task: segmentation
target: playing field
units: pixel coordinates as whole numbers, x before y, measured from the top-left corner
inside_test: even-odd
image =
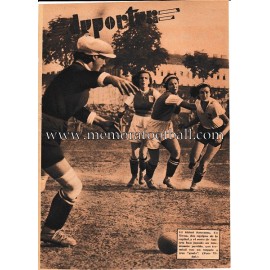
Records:
[[[78,245],[73,248],[62,248],[41,244],[40,253],[40,269],[156,269],[215,268],[230,268],[230,228],[229,155],[228,142],[226,141],[210,165],[206,176],[201,185],[201,190],[196,192],[189,192],[192,171],[187,168],[190,148],[182,148],[181,163],[173,179],[173,183],[177,186],[179,190],[169,190],[162,184],[168,155],[167,150],[161,149],[160,162],[153,179],[159,186],[160,190],[151,190],[137,184],[134,188],[129,189],[125,187],[130,178],[129,162],[130,152],[130,146],[128,141],[72,141],[64,141],[63,146],[68,160],[82,180],[84,187],[77,204],[72,211],[65,228],[69,232],[76,238]],[[176,259],[176,255],[165,255],[158,250],[157,239],[162,232],[169,231],[177,231],[177,229],[212,229],[220,231],[220,260],[182,260]],[[41,222],[45,219],[52,199],[59,187],[53,180],[49,179],[46,190],[41,197]]]

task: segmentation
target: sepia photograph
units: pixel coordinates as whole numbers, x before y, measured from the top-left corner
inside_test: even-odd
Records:
[[[39,115],[39,269],[182,269],[231,268],[230,188],[230,149],[229,2],[223,1],[145,1],[105,2],[90,3],[39,3]]]

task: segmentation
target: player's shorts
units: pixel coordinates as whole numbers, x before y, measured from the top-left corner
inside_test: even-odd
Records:
[[[204,144],[205,145],[209,144],[215,147],[223,143],[224,138],[223,138],[221,143],[218,143],[214,140],[217,138],[218,134],[224,130],[224,126],[218,127],[220,128],[212,129],[207,129],[205,128],[201,125],[200,124],[197,131],[196,140]]]
[[[140,116],[135,114],[133,117],[128,133],[129,133],[129,140],[130,142],[139,143],[143,142],[145,140],[145,136],[146,128],[148,123],[151,118],[150,116]]]
[[[173,125],[171,120],[169,121],[162,121],[158,120],[150,119],[146,128],[147,140],[146,144],[147,148],[152,149],[159,149],[160,145],[161,142],[167,139],[172,139],[176,136],[173,130]]]
[[[46,114],[42,114],[42,127],[41,150],[41,165],[42,169],[45,169],[55,164],[60,161],[64,158],[64,156],[63,152],[60,147],[61,141],[59,134],[59,132],[66,132],[67,128],[67,124],[66,121],[50,116]]]

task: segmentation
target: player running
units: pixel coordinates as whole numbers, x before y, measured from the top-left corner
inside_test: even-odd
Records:
[[[160,97],[160,93],[157,90],[150,87],[152,84],[152,78],[150,72],[142,70],[132,77],[132,81],[134,85],[138,87],[141,91],[136,93],[135,95],[130,95],[125,101],[124,108],[119,111],[118,116],[121,119],[128,108],[133,104],[135,112],[134,116],[133,116],[129,130],[129,134],[132,134],[131,143],[131,147],[130,168],[132,176],[130,180],[127,185],[127,187],[132,187],[138,179],[138,167],[140,168],[139,173],[139,184],[143,184],[143,173],[146,168],[147,151],[146,142],[143,138],[143,133],[145,133],[147,124],[150,119],[153,108],[154,102]]]
[[[149,138],[147,141],[147,145],[150,157],[149,161],[147,162],[145,180],[149,189],[157,189],[153,182],[152,178],[159,161],[159,148],[161,144],[167,149],[170,155],[167,165],[166,174],[163,183],[169,188],[175,189],[175,187],[171,182],[170,178],[174,175],[176,169],[179,164],[180,158],[180,145],[173,132],[173,125],[171,119],[174,114],[178,114],[180,111],[180,106],[191,110],[195,109],[195,105],[187,102],[178,96],[179,80],[177,76],[173,74],[168,74],[163,80],[163,84],[166,89],[166,91],[156,100],[151,117],[148,123],[146,132],[148,133]]]
[[[197,99],[195,103],[196,109],[196,117],[188,124],[182,127],[186,128],[190,127],[195,124],[200,123],[200,124],[197,130],[197,134],[196,139],[190,154],[190,159],[189,168],[192,170],[199,161],[199,164],[196,169],[193,178],[192,183],[190,187],[190,191],[194,191],[198,188],[198,184],[202,179],[206,172],[207,168],[209,164],[221,147],[223,141],[225,136],[229,131],[230,128],[229,123],[229,118],[225,115],[225,110],[218,101],[211,97],[211,87],[207,84],[203,83],[195,87],[191,88],[191,96]],[[201,156],[202,150],[206,147],[205,153]]]
[[[106,131],[115,130],[113,123],[100,117],[86,109],[85,106],[89,97],[89,89],[110,84],[118,88],[121,94],[135,93],[138,89],[130,82],[118,77],[99,71],[104,64],[107,58],[114,58],[113,49],[109,44],[99,39],[95,39],[89,35],[85,35],[78,39],[77,46],[78,50],[74,55],[74,62],[68,67],[58,74],[46,90],[42,99],[42,136],[41,159],[41,165],[43,170],[60,184],[61,188],[52,201],[49,212],[41,232],[41,241],[48,242],[62,246],[72,246],[76,245],[76,240],[61,231],[72,209],[74,204],[82,189],[82,183],[69,163],[65,158],[60,147],[61,140],[58,136],[54,139],[48,139],[45,132],[67,132],[67,120],[73,116],[84,123],[100,125]]]

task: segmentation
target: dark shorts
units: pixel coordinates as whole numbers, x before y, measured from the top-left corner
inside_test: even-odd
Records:
[[[67,124],[66,121],[57,118],[44,114],[42,114],[42,127],[41,150],[41,165],[42,169],[45,169],[55,164],[60,161],[64,158],[63,152],[60,146],[61,142],[61,140],[58,132],[66,132],[67,128]]]
[[[220,128],[212,129],[207,129],[200,125],[199,126],[197,131],[196,140],[197,141],[198,141],[204,144],[204,145],[209,144],[215,147],[222,144],[224,137],[221,143],[217,143],[215,140],[216,137],[217,139],[217,134],[223,131],[224,130],[224,126],[218,127]]]

